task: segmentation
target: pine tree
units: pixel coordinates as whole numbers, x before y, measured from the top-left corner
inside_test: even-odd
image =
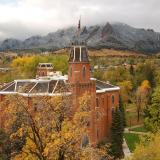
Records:
[[[115,159],[123,157],[123,150],[122,146],[123,142],[123,125],[122,116],[121,112],[117,106],[115,110],[113,113],[112,120],[111,135],[111,155],[114,156]]]
[[[119,109],[121,112],[122,117],[123,129],[126,127],[126,118],[124,105],[122,99],[121,95],[120,97],[119,95]]]
[[[152,95],[151,101],[151,105],[148,108],[145,113],[148,113],[146,114],[145,123],[146,127],[153,132],[156,132],[160,130],[160,97],[159,99],[160,95],[160,87],[157,87]]]

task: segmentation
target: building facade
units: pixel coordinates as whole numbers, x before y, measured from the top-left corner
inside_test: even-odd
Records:
[[[91,68],[88,56],[87,48],[85,43],[76,41],[72,45],[70,50],[70,54],[68,64],[69,62],[68,76],[64,76],[55,74],[50,74],[53,70],[52,65],[47,63],[43,64],[39,64],[37,72],[37,79],[21,80],[16,80],[10,83],[3,87],[0,91],[0,103],[3,102],[6,95],[14,94],[18,94],[24,97],[31,98],[37,96],[57,96],[61,95],[63,91],[61,90],[62,86],[70,85],[70,90],[64,90],[68,95],[72,95],[72,103],[75,110],[80,106],[78,101],[81,96],[86,93],[90,95],[92,99],[91,110],[91,116],[88,135],[86,137],[91,144],[96,144],[102,140],[110,135],[110,131],[112,120],[112,115],[113,109],[119,105],[119,86],[114,86],[108,83],[100,81],[96,79],[91,77]],[[0,114],[0,127],[3,127],[3,123],[5,123],[5,118]]]

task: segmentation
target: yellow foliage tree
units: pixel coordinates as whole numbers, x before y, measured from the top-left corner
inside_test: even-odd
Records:
[[[136,94],[136,99],[137,113],[137,121],[139,121],[140,116],[140,112],[143,111],[143,110],[146,106],[148,102],[150,92],[151,88],[150,84],[148,80],[144,80],[143,82],[142,80],[141,86],[138,87]]]
[[[132,90],[133,86],[131,82],[132,81],[122,81],[124,82],[119,82],[118,85],[119,85],[121,89],[120,88],[120,93],[122,97],[124,103],[127,103],[130,98],[130,91]]]
[[[142,93],[143,92],[147,92],[148,93],[149,92],[151,88],[150,83],[148,80],[144,80],[145,81],[142,81],[140,88]]]
[[[12,141],[16,137],[25,137],[25,142],[20,152],[14,153],[12,155],[12,160],[21,160],[19,159],[28,160],[89,160],[93,158],[97,160],[100,156],[104,155],[108,156],[104,150],[104,149],[93,148],[89,143],[85,148],[81,147],[81,140],[84,135],[88,133],[88,124],[90,119],[91,107],[91,97],[88,95],[84,95],[79,101],[80,106],[74,114],[71,101],[71,97],[64,96],[50,97],[39,97],[32,98],[32,102],[27,99],[17,96],[6,98],[7,104],[9,104],[5,106],[5,112],[8,118],[8,122],[6,124],[6,128],[8,131],[12,129],[13,124],[18,123],[17,129],[10,137]],[[18,113],[22,113],[23,117],[20,121],[16,122]]]
[[[160,158],[160,133],[155,134],[157,135],[151,135],[151,136],[148,140],[148,138],[144,140],[138,145],[137,146],[134,152],[132,158],[131,156],[130,160],[159,160]]]

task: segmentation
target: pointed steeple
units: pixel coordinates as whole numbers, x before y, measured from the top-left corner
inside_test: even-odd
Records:
[[[71,46],[70,52],[69,63],[69,74],[68,72],[69,78],[69,82],[74,83],[78,81],[81,82],[86,83],[90,82],[90,76],[91,78],[90,71],[90,65],[88,55],[88,50],[85,42],[80,38],[81,26],[81,17],[78,24],[77,36],[74,38],[76,38],[73,42]]]
[[[77,35],[79,38],[81,31],[81,15],[78,23],[78,28]]]

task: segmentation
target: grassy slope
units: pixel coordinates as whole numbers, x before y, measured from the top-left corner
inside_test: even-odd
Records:
[[[128,133],[124,133],[124,137],[131,152],[133,152],[136,146],[136,144],[140,142],[140,139],[138,135],[136,134]]]

